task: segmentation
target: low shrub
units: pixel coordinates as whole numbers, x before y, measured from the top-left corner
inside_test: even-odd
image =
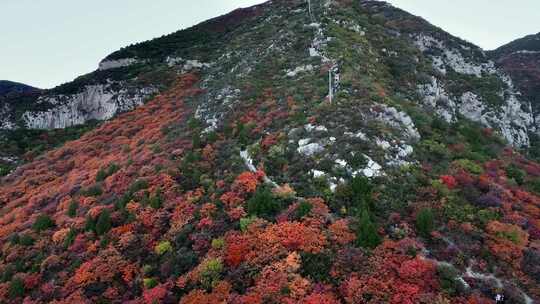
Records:
[[[49,216],[45,214],[40,214],[35,221],[32,226],[32,229],[38,232],[40,232],[46,230],[55,226],[54,222]]]

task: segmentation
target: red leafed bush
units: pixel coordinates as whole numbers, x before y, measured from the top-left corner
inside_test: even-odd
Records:
[[[315,253],[320,253],[328,243],[326,237],[319,228],[307,226],[303,223],[297,222],[283,222],[266,226],[266,221],[258,220],[260,221],[250,225],[248,233],[242,236],[247,244],[247,251],[245,254],[245,261],[252,265],[261,265],[274,260],[275,258],[293,251]],[[230,248],[243,251],[246,247],[233,247]],[[241,244],[237,241],[229,242]],[[232,258],[232,264],[236,264]]]
[[[455,181],[461,185],[462,186],[468,186],[473,184],[474,180],[472,176],[467,172],[464,170],[459,170],[459,172],[458,173],[454,175]]]
[[[216,205],[211,203],[204,203],[199,211],[201,217],[206,217],[211,218],[216,213],[217,209]]]
[[[411,284],[405,284],[396,284],[394,294],[392,297],[391,302],[393,304],[412,304],[417,303],[418,298],[420,290],[419,286]]]
[[[229,299],[230,297],[231,285],[227,282],[221,281],[214,287],[211,293],[206,292],[201,290],[195,290],[191,292],[185,296],[181,299],[180,304],[188,304],[221,303],[230,303]]]
[[[243,207],[239,206],[240,207],[233,208],[227,211],[227,214],[232,221],[233,219],[233,221],[241,219],[241,218],[246,216],[247,214],[244,209]]]
[[[239,175],[236,179],[233,185],[233,190],[242,193],[251,193],[255,192],[257,187],[265,174],[261,171],[254,172],[256,173],[250,172],[245,172]]]
[[[236,267],[244,261],[246,255],[249,250],[249,245],[247,237],[241,235],[235,234],[236,235],[231,235],[226,238],[226,252],[224,260],[226,264],[232,267]]]
[[[338,304],[340,303],[337,299],[335,295],[331,293],[313,293],[309,295],[304,299],[303,298],[302,304]]]
[[[307,227],[300,223],[294,223],[287,222],[278,224],[270,228],[264,235],[270,239],[274,237],[278,238],[280,243],[288,249],[291,250],[303,250],[303,251],[316,253],[321,251],[326,243],[326,240],[317,229],[311,227]]]
[[[343,245],[350,243],[356,239],[356,235],[352,232],[348,226],[348,224],[347,220],[339,220],[334,223],[330,225],[329,229],[331,233],[331,237],[333,241],[334,241],[338,244]]]
[[[41,275],[37,273],[33,274],[31,274],[25,277],[24,280],[24,284],[26,289],[30,290],[38,286],[39,283],[41,279]]]
[[[238,206],[244,202],[244,199],[237,193],[233,191],[231,191],[224,193],[220,198],[220,200],[229,208],[233,208]]]
[[[540,164],[534,163],[530,163],[526,165],[525,165],[523,169],[525,170],[527,174],[532,175],[530,176],[540,177]]]
[[[143,299],[145,304],[149,304],[160,303],[164,300],[167,295],[168,291],[165,285],[161,284],[153,288],[145,290],[143,294]]]
[[[436,288],[437,286],[437,282],[435,278],[436,271],[436,267],[434,263],[417,257],[414,259],[403,262],[398,270],[399,277],[405,281],[427,289]]]
[[[386,303],[390,295],[390,287],[387,283],[382,281],[375,277],[364,277],[360,278],[356,276],[352,276],[343,283],[340,289],[342,296],[347,304],[361,304],[365,303],[369,304]]]
[[[440,177],[441,182],[446,185],[449,189],[453,189],[457,187],[457,185],[458,185],[456,180],[453,176],[449,175],[444,175]]]
[[[112,282],[118,273],[128,265],[122,258],[116,250],[112,249],[108,249],[101,252],[99,256],[82,264],[75,272],[73,278],[73,282],[78,285],[83,286],[98,282]]]

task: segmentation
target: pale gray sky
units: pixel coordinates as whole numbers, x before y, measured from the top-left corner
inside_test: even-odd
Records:
[[[71,80],[80,75],[95,70],[99,61],[107,55],[123,46],[160,36],[228,12],[236,8],[249,6],[264,2],[263,0],[121,0],[0,0],[0,79],[4,79],[21,82],[43,88],[49,88]],[[540,0],[390,0],[391,3],[423,17],[453,34],[477,44],[487,49],[491,49],[517,38],[540,31]]]
[[[540,0],[535,0],[388,0],[394,5],[421,17],[450,33],[482,47],[487,50],[494,49],[518,38],[540,32]]]

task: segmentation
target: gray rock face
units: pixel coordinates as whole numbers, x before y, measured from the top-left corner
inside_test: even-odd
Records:
[[[312,156],[323,151],[324,151],[324,147],[322,146],[318,143],[314,143],[304,144],[300,143],[300,145],[298,149],[297,148],[298,153],[299,153],[306,156]]]
[[[111,87],[111,84],[99,85],[86,86],[83,92],[72,95],[61,95],[40,97],[36,103],[48,103],[54,106],[46,111],[28,111],[23,114],[22,118],[26,127],[32,129],[46,129],[63,128],[83,124],[90,120],[106,120],[111,118],[117,113],[131,110],[143,103],[146,97],[155,92],[153,88],[137,89],[124,89],[116,90]]]
[[[402,129],[405,137],[411,140],[420,140],[420,135],[414,124],[412,119],[407,113],[399,111],[395,108],[381,104],[377,106],[381,109],[376,115],[376,118],[394,128]]]
[[[0,105],[0,130],[5,129],[9,130],[15,128],[15,125],[9,118],[11,110],[8,104],[2,104],[4,105]]]
[[[113,76],[101,79],[104,71],[130,66],[139,63],[146,62],[135,58],[124,58],[115,60],[105,59],[99,63],[98,71],[102,74],[89,74],[84,77],[92,79],[74,88],[72,83],[68,90],[78,93],[58,93],[64,91],[63,86],[50,90],[40,90],[29,87],[34,95],[27,98],[21,94],[14,96],[5,102],[0,101],[0,130],[10,130],[18,128],[39,129],[59,129],[84,124],[91,120],[107,120],[122,112],[130,111],[143,104],[146,98],[157,92],[156,88],[148,86],[144,87],[131,80],[114,80]],[[4,82],[12,86],[17,83]]]
[[[494,63],[487,58],[480,49],[474,50],[483,55],[482,58],[470,56],[471,47],[462,45],[460,49],[448,46],[447,43],[427,35],[418,35],[412,37],[416,47],[432,60],[433,69],[440,75],[432,76],[430,83],[418,85],[418,92],[422,96],[424,104],[433,108],[436,113],[448,122],[456,121],[458,114],[489,127],[499,131],[508,142],[517,147],[526,147],[530,146],[529,132],[536,132],[537,128],[529,102],[523,99],[520,92],[515,88],[511,78],[502,71],[496,68]],[[474,78],[492,77],[502,84],[500,91],[496,92],[501,99],[503,103],[499,105],[488,104],[486,97],[469,91],[463,93],[451,92],[444,81],[450,72]]]
[[[99,70],[102,71],[116,68],[125,67],[129,66],[138,62],[138,60],[134,58],[123,58],[125,59],[111,60],[104,60],[99,63]]]

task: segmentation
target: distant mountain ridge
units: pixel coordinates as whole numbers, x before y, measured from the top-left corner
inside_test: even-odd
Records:
[[[540,122],[540,33],[531,35],[516,40],[488,53],[493,60],[510,76],[525,99],[531,101],[531,106],[535,115],[535,119],[537,126]]]
[[[25,93],[38,91],[39,89],[36,88],[25,84],[4,80],[0,80],[0,96],[4,96],[10,93]]]
[[[489,52],[494,56],[499,57],[507,55],[514,53],[531,53],[540,52],[540,33],[528,35],[524,37],[517,39],[494,50]]]

